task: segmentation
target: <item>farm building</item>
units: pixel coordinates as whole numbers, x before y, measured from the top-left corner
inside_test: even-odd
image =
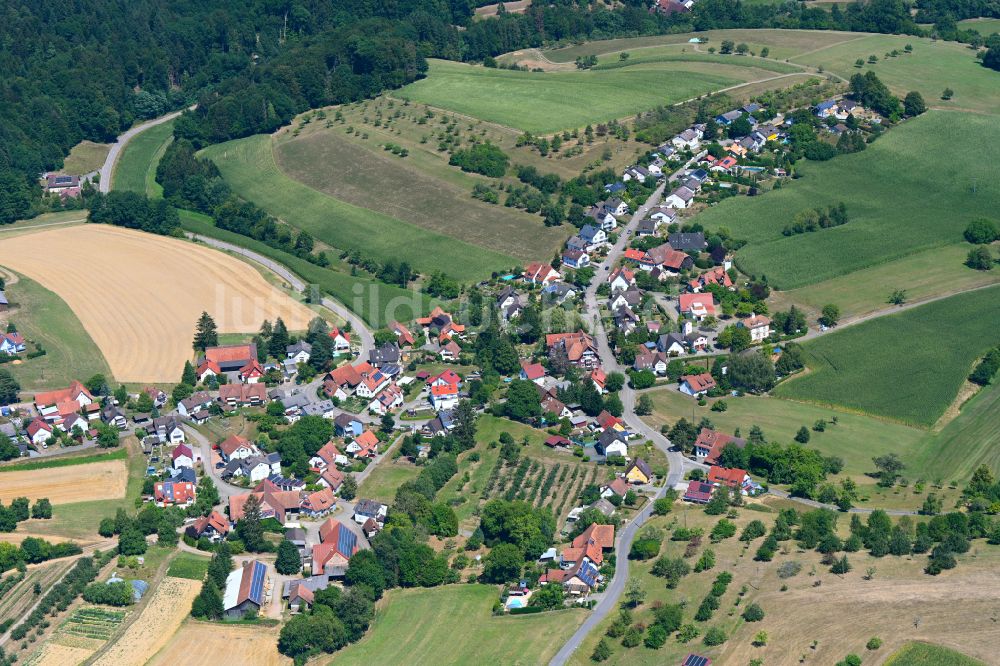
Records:
[[[265,601],[267,578],[267,565],[259,561],[246,561],[242,567],[230,573],[227,578],[223,599],[224,617],[232,619],[240,619],[248,612],[252,610],[259,612]]]

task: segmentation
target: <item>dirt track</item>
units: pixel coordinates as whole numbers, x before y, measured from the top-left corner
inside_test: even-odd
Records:
[[[184,362],[192,357],[191,340],[199,313],[207,310],[214,317],[220,332],[254,333],[263,321],[281,316],[290,330],[304,329],[313,315],[310,310],[268,283],[256,270],[240,261],[213,250],[171,238],[102,225],[85,225],[37,232],[0,241],[0,265],[28,275],[66,301],[105,356],[116,380],[127,382],[176,382]]]
[[[0,501],[7,505],[14,498],[23,496],[33,501],[46,496],[53,504],[61,504],[124,497],[127,483],[127,464],[122,459],[109,461],[34,470],[0,472]]]

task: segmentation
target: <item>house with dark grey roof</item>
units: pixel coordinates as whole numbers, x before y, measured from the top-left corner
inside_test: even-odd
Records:
[[[668,241],[674,250],[689,251],[699,251],[705,249],[707,246],[703,232],[698,232],[694,233],[673,233],[668,235]]]
[[[394,342],[389,342],[369,352],[369,363],[373,366],[377,368],[390,364],[398,364],[401,356],[399,346]]]

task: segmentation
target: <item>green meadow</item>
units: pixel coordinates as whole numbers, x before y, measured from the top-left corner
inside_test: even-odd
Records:
[[[494,617],[490,611],[500,592],[497,586],[464,584],[425,589],[395,589],[387,592],[368,633],[363,639],[338,653],[331,663],[339,665],[364,664],[456,665],[473,664],[542,664],[549,660],[585,617],[585,610],[570,610],[515,616]],[[456,631],[460,627],[466,639],[456,641]]]
[[[954,400],[974,363],[986,350],[1000,342],[1000,285],[957,295],[898,313],[873,319],[804,343],[809,371],[780,385],[773,391],[774,395],[823,404],[835,405],[924,427],[932,426]]]
[[[968,158],[981,153],[984,146],[1000,144],[1000,125],[995,117],[934,111],[896,126],[862,152],[840,156],[827,162],[802,162],[796,166],[801,178],[758,198],[730,198],[700,213],[697,221],[709,228],[727,227],[735,237],[750,241],[736,256],[737,267],[749,275],[767,275],[771,285],[784,290],[807,286],[938,247],[964,243],[962,232],[971,219],[997,216],[996,202],[1000,199],[1000,163]],[[850,222],[839,227],[785,237],[781,232],[800,211],[845,202]],[[886,297],[895,288],[907,285],[885,285]]]
[[[290,178],[276,165],[270,136],[257,135],[212,146],[203,151],[204,156],[214,161],[235,192],[291,225],[308,232],[316,239],[340,250],[355,251],[382,261],[405,261],[422,273],[441,271],[461,281],[477,280],[489,276],[491,272],[508,270],[519,263],[514,257],[480,247],[440,233],[434,233],[390,216],[336,199]]]
[[[116,190],[124,190],[143,193],[153,196],[162,196],[162,188],[155,180],[156,169],[160,158],[172,139],[174,121],[168,121],[149,128],[135,136],[128,142],[120,155],[112,176],[112,188]]]
[[[914,642],[908,644],[889,657],[884,666],[983,666],[983,662],[946,647],[920,642]]]
[[[653,69],[627,68],[604,71],[529,72],[502,70],[432,59],[427,77],[403,88],[395,94],[400,97],[533,133],[547,133],[620,118],[661,105],[678,102],[753,79],[752,73],[743,79],[685,69],[685,63],[670,63]]]

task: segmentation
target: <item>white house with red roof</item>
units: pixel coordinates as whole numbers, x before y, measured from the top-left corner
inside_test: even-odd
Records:
[[[546,370],[544,366],[538,363],[531,363],[525,360],[520,360],[521,367],[520,378],[523,380],[531,381],[542,387],[545,382]]]
[[[626,291],[630,288],[635,285],[635,273],[631,270],[623,267],[614,270],[608,277],[608,281],[612,295],[621,291]]]
[[[220,455],[224,461],[228,462],[232,460],[245,459],[260,453],[256,445],[245,438],[235,434],[227,438],[218,445]]]
[[[334,328],[330,331],[329,336],[333,342],[334,353],[341,354],[350,351],[350,334],[342,331],[338,328]]]
[[[379,441],[375,433],[370,430],[365,430],[362,434],[358,436],[345,447],[345,451],[357,458],[371,458],[377,456]]]
[[[447,370],[428,380],[428,385],[430,394],[429,399],[435,411],[440,411],[454,408],[458,404],[461,379],[458,374],[451,370]]]
[[[333,441],[329,441],[322,447],[317,452],[309,461],[310,467],[315,470],[320,471],[336,465],[347,465],[349,462],[348,458],[341,452]]]
[[[29,439],[36,448],[41,446],[46,443],[53,434],[53,427],[47,422],[40,418],[36,418],[29,423],[26,430]]]
[[[394,383],[390,383],[386,388],[381,391],[368,405],[369,411],[380,416],[387,414],[403,405],[404,401],[404,395],[402,389]]]
[[[173,506],[183,507],[190,506],[195,501],[195,485],[189,482],[163,481],[154,484],[154,500],[156,505],[160,507]]]
[[[401,348],[415,345],[415,339],[412,333],[404,325],[397,321],[394,321],[389,324],[389,329],[396,335],[398,344]]]
[[[239,378],[243,383],[250,384],[255,384],[262,380],[265,373],[264,369],[257,359],[253,359],[245,365],[239,369]]]
[[[194,463],[194,456],[191,449],[185,444],[180,444],[174,448],[171,454],[172,461],[172,465],[175,469],[186,468],[192,468]]]
[[[762,342],[768,338],[771,334],[771,320],[765,316],[756,314],[748,318],[739,321],[737,325],[741,327],[749,330],[752,342],[757,343]]]
[[[712,465],[709,470],[707,479],[709,483],[716,487],[725,486],[731,489],[738,489],[744,494],[749,494],[755,485],[750,476],[745,470],[737,468],[724,468],[716,465]]]
[[[25,341],[23,337],[20,333],[14,332],[12,333],[0,333],[0,353],[12,355],[25,351],[26,347]]]
[[[96,403],[93,396],[81,382],[74,380],[67,388],[36,394],[34,401],[35,406],[39,414],[47,421],[51,423],[63,420],[67,416]]]
[[[714,299],[714,295],[710,293],[691,293],[687,294],[680,294],[678,298],[678,306],[679,312],[683,315],[688,316],[698,321],[702,321],[708,317],[712,317],[716,316],[716,311]]]
[[[533,262],[526,267],[522,277],[528,283],[541,286],[545,286],[553,282],[560,280],[562,276],[550,264],[542,262]]]
[[[716,382],[710,373],[703,373],[695,375],[685,375],[680,378],[679,390],[683,393],[695,397],[703,395],[717,386]]]
[[[196,375],[199,382],[205,382],[210,377],[216,377],[223,373],[217,362],[210,360],[205,360],[200,364],[196,370]]]

